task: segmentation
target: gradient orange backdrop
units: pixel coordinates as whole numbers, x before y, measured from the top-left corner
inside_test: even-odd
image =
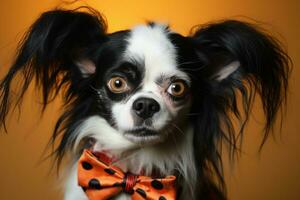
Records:
[[[176,0],[154,0],[150,1],[134,0],[92,0],[86,2],[106,15],[110,32],[131,27],[147,20],[152,20],[169,23],[174,30],[186,35],[192,26],[214,20],[228,18],[245,16],[271,24],[264,26],[282,40],[286,46],[295,66],[291,77],[290,92],[287,113],[281,135],[277,134],[276,140],[269,140],[260,154],[258,153],[261,125],[256,119],[261,115],[259,104],[255,105],[254,113],[245,138],[243,155],[236,164],[231,166],[225,161],[225,174],[228,185],[229,198],[233,200],[293,200],[300,199],[300,109],[300,71],[299,67],[300,63],[300,0],[229,0],[225,1],[209,0],[188,0],[182,1]],[[62,199],[62,193],[58,189],[62,181],[57,179],[54,173],[48,173],[51,166],[51,160],[39,162],[50,135],[60,108],[60,100],[56,101],[49,106],[44,116],[39,115],[39,104],[34,94],[31,90],[27,95],[19,119],[16,114],[10,116],[8,126],[9,134],[1,133],[0,138],[0,200],[36,200],[40,199],[51,200]],[[18,41],[24,32],[42,12],[61,4],[60,0],[0,0],[0,74],[2,78],[8,68]]]

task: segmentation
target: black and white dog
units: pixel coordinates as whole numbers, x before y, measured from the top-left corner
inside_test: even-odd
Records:
[[[107,26],[103,17],[96,11],[87,7],[85,11],[56,9],[42,14],[29,30],[21,42],[14,63],[0,84],[0,115],[2,126],[6,129],[5,125],[6,117],[12,105],[19,105],[24,94],[33,78],[43,97],[43,109],[60,93],[64,96],[64,109],[55,127],[51,142],[60,141],[54,153],[59,164],[66,155],[70,155],[72,166],[66,182],[65,200],[84,200],[88,198],[77,184],[77,161],[84,148],[107,153],[117,159],[116,165],[124,170],[132,173],[158,176],[177,175],[178,199],[226,199],[225,185],[222,173],[222,161],[220,153],[221,142],[226,144],[232,154],[238,150],[241,137],[250,113],[256,91],[261,98],[264,113],[266,117],[263,142],[267,138],[280,108],[286,99],[289,71],[289,58],[278,41],[260,29],[248,23],[234,20],[227,20],[196,27],[190,37],[171,31],[168,26],[151,22],[145,25],[136,26],[132,29],[110,33],[106,32]],[[17,78],[21,78],[23,84],[17,89],[11,85]],[[126,194],[121,194],[114,199],[130,199]],[[234,125],[237,119],[242,125],[237,129]]]

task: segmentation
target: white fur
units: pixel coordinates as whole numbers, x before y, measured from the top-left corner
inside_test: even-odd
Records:
[[[133,116],[131,114],[132,104],[137,98],[144,97],[148,97],[154,99],[159,103],[161,110],[153,116],[153,129],[159,130],[172,119],[172,116],[176,116],[178,109],[171,104],[169,98],[164,94],[167,88],[163,88],[157,85],[156,81],[159,77],[164,76],[169,78],[173,76],[179,77],[189,82],[189,79],[187,75],[176,68],[177,65],[176,60],[176,48],[170,41],[168,37],[169,33],[165,25],[156,24],[156,25],[152,27],[143,25],[135,27],[131,32],[130,36],[127,40],[128,46],[124,54],[124,59],[133,59],[138,60],[144,63],[145,71],[141,92],[137,93],[127,101],[115,103],[112,107],[113,116],[116,124],[119,129],[125,131],[130,130],[134,128]]]
[[[67,200],[88,200],[88,199],[81,187],[78,186],[77,175],[77,163],[73,165],[71,169],[67,180],[65,186],[65,194],[64,199]]]

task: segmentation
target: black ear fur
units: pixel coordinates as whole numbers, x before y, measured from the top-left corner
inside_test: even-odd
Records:
[[[11,67],[8,73],[0,83],[0,115],[1,125],[6,129],[5,124],[5,120],[10,108],[12,97],[12,83],[16,76],[20,73],[23,84],[18,91],[15,102],[16,105],[20,104],[23,96],[34,76],[36,80],[35,84],[41,89],[43,97],[43,109],[57,94],[64,85],[68,87],[64,96],[66,101],[70,101],[80,88],[76,85],[81,77],[80,71],[75,63],[82,59],[86,59],[93,60],[92,51],[93,46],[98,46],[105,40],[106,32],[106,24],[104,18],[96,11],[88,7],[81,7],[74,10],[69,10],[57,9],[43,13],[31,27],[25,35],[20,44],[15,61]],[[84,8],[88,11],[79,11]]]
[[[194,142],[196,159],[200,168],[213,169],[219,180],[224,190],[224,182],[222,174],[222,163],[219,146],[223,139],[229,144],[231,157],[239,148],[239,143],[244,131],[244,127],[249,118],[251,105],[253,102],[255,92],[257,92],[261,98],[264,113],[266,119],[265,124],[264,135],[262,144],[264,143],[275,121],[278,112],[286,100],[288,83],[290,58],[282,48],[280,42],[258,28],[254,25],[248,23],[232,20],[228,20],[203,26],[199,26],[194,32],[190,38],[197,53],[198,58],[203,65],[197,72],[193,71],[193,77],[202,80],[202,86],[195,86],[194,91],[195,99],[192,111],[201,114],[192,116],[195,123],[195,128],[196,132]],[[239,61],[240,65],[231,75],[221,81],[217,81],[213,78],[219,71],[230,63],[235,61]],[[234,123],[233,115],[242,123],[237,135],[233,123]],[[237,92],[238,90],[242,99],[242,108],[238,107]],[[202,180],[205,180],[209,175],[202,174]]]

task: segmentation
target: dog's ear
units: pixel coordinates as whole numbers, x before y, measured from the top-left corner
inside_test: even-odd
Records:
[[[255,91],[260,96],[265,117],[264,135],[262,144],[264,143],[274,123],[279,110],[285,102],[287,93],[288,81],[290,69],[290,59],[281,46],[280,42],[255,25],[244,22],[233,20],[228,20],[197,27],[189,38],[194,49],[197,59],[195,63],[200,63],[196,70],[191,71],[192,76],[197,78],[196,82],[201,84],[194,86],[194,100],[192,111],[201,114],[193,116],[195,123],[195,150],[199,167],[210,162],[220,180],[223,184],[221,154],[218,149],[220,139],[226,141],[230,148],[229,151],[231,156],[233,156],[240,144],[245,125],[250,115]],[[235,125],[236,119],[240,120],[241,126],[239,130],[234,129]],[[237,97],[241,97],[241,104],[239,104]]]
[[[252,89],[257,91],[261,98],[263,107],[266,117],[266,124],[265,129],[267,133],[273,124],[277,113],[286,98],[288,79],[290,69],[289,67],[290,59],[281,46],[278,40],[277,40],[254,25],[244,22],[233,20],[229,20],[198,27],[191,37],[196,53],[203,64],[200,72],[200,76],[205,79],[211,84],[212,88],[218,90],[217,96],[221,96],[229,101],[225,106],[228,106],[228,109],[233,108],[230,98],[235,95],[234,90],[240,90],[246,100],[246,105],[251,104],[250,94]]]
[[[45,108],[48,102],[53,99],[64,86],[68,87],[66,97],[67,102],[79,89],[78,84],[95,72],[96,68],[93,54],[95,49],[99,47],[106,39],[106,24],[104,18],[96,11],[90,8],[85,7],[74,10],[68,10],[58,9],[43,13],[30,28],[21,42],[15,60],[8,73],[0,83],[0,121],[5,128],[5,118],[8,113],[12,98],[12,82],[18,77],[23,81],[14,99],[16,105],[20,103],[24,94],[33,78],[35,78],[35,84],[41,89],[43,96],[43,108]],[[80,10],[85,8],[85,12]]]

